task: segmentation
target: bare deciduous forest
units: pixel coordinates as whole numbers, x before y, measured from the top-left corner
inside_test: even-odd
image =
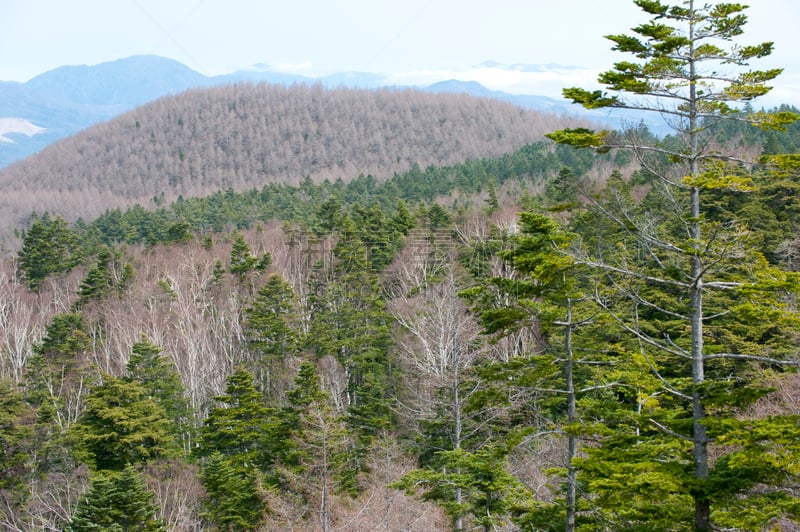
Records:
[[[574,122],[562,117],[527,111],[507,103],[460,95],[438,95],[412,90],[330,90],[317,86],[298,85],[289,88],[264,84],[242,84],[209,89],[199,89],[163,98],[58,143],[0,172],[0,226],[11,227],[25,220],[32,211],[60,214],[69,220],[93,218],[107,209],[134,205],[153,206],[153,197],[169,202],[179,197],[201,196],[229,188],[239,191],[275,182],[295,185],[308,176],[314,181],[345,179],[370,174],[381,180],[414,167],[443,166],[474,159],[499,156],[541,139],[545,133]]]

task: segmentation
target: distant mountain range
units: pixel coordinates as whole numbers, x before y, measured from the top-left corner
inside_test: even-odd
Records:
[[[63,66],[42,74],[24,83],[0,81],[0,168],[33,154],[54,142],[163,96],[180,93],[188,89],[244,82],[263,82],[287,86],[294,84],[320,84],[325,87],[380,88],[388,86],[382,75],[364,72],[344,72],[316,78],[272,71],[261,65],[254,68],[225,75],[209,77],[199,73],[174,60],[152,55],[142,55],[91,66]],[[509,102],[524,108],[547,112],[572,114],[584,118],[603,119],[603,114],[586,112],[564,100],[532,95],[514,95],[489,89],[474,81],[445,80],[420,89],[436,93],[466,94]]]

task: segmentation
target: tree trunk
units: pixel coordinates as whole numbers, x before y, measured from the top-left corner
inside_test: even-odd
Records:
[[[577,450],[577,440],[575,435],[570,432],[568,436],[567,476],[565,532],[574,532],[576,516],[576,470],[573,463]],[[568,402],[568,421],[570,425],[575,422],[577,415],[576,394],[574,386],[573,376],[572,329],[572,322],[571,309],[572,301],[568,299],[565,338],[565,351],[566,361],[565,374]]]
[[[691,330],[692,386],[693,441],[694,475],[698,485],[694,490],[693,496],[695,501],[695,530],[700,531],[711,530],[710,517],[710,505],[704,490],[704,485],[708,478],[709,473],[708,456],[708,439],[704,423],[705,413],[701,387],[704,382],[703,303],[703,266],[698,249],[692,259],[692,272],[693,284],[691,288],[691,303],[692,307]],[[699,189],[695,188],[692,191],[692,215],[695,220],[699,220]],[[699,243],[700,231],[699,222],[695,222],[692,237]]]
[[[704,267],[701,255],[701,218],[700,187],[693,186],[690,193],[691,238],[693,253],[691,259],[691,272],[692,284],[690,290],[691,310],[691,334],[693,445],[694,473],[696,485],[693,490],[695,506],[695,528],[698,532],[711,530],[709,501],[705,493],[705,485],[709,472],[706,429],[703,423],[705,412],[701,388],[704,382],[703,295]],[[701,153],[697,131],[698,121],[698,104],[699,98],[695,81],[697,78],[695,40],[694,0],[689,0],[688,8],[692,18],[689,23],[690,55],[688,62],[690,79],[689,92],[689,144],[691,152],[690,165],[690,176],[696,179],[699,175],[698,157]]]
[[[453,382],[452,387],[453,395],[454,417],[454,434],[453,445],[454,449],[460,449],[461,443],[461,408],[459,390],[459,373],[458,358],[453,363]],[[463,531],[463,517],[460,513],[455,519],[454,526],[455,531]],[[462,491],[460,486],[456,487],[455,501],[458,506],[462,503]]]

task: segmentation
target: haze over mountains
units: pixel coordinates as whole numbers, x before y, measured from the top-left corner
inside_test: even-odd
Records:
[[[39,75],[24,83],[0,81],[0,169],[39,151],[47,145],[162,96],[179,93],[188,89],[214,86],[242,82],[264,82],[288,86],[294,84],[320,84],[325,87],[377,88],[389,86],[391,82],[379,74],[360,72],[342,72],[319,78],[313,78],[270,70],[266,65],[256,65],[251,69],[220,76],[207,77],[174,60],[149,55],[136,56],[91,66],[64,66]],[[524,108],[592,117],[566,101],[536,95],[516,95],[490,90],[475,82],[451,80],[442,81],[421,89],[438,93],[470,94],[509,102]]]

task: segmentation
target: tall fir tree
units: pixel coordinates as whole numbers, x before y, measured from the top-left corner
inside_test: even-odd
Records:
[[[131,352],[126,368],[126,381],[137,383],[142,386],[148,398],[156,402],[164,411],[166,417],[172,421],[171,428],[184,450],[188,450],[192,448],[194,441],[194,417],[185,393],[185,389],[175,366],[171,361],[161,354],[162,350],[151,342],[146,336],[142,335],[139,341],[132,345]]]
[[[274,411],[265,405],[263,395],[256,387],[252,374],[240,367],[228,379],[225,394],[214,398],[219,404],[211,410],[200,431],[200,440],[195,452],[203,458],[202,469],[202,482],[208,492],[204,504],[206,519],[224,530],[251,530],[256,528],[262,517],[265,508],[259,493],[266,473],[271,472],[276,451],[270,440],[270,430],[275,424]]]
[[[746,464],[747,445],[734,436],[742,429],[736,410],[764,393],[758,377],[758,365],[779,366],[792,363],[783,352],[763,349],[764,341],[779,343],[777,330],[788,325],[785,293],[797,291],[797,278],[771,268],[747,247],[742,228],[734,218],[711,220],[706,213],[707,197],[714,191],[746,191],[752,187],[752,176],[739,155],[714,142],[714,123],[727,119],[744,120],[761,127],[782,127],[798,118],[792,112],[737,114],[737,106],[767,93],[781,69],[749,70],[749,63],[772,53],[773,42],[742,46],[736,42],[744,32],[746,5],[734,3],[664,2],[657,0],[634,0],[651,20],[632,29],[632,34],[609,35],[614,50],[633,56],[600,75],[598,81],[610,91],[567,88],[563,96],[589,109],[604,108],[633,109],[661,114],[676,133],[662,142],[630,130],[623,134],[579,128],[558,131],[547,135],[556,142],[605,152],[612,149],[631,149],[650,176],[651,195],[659,198],[637,219],[634,210],[618,203],[597,206],[617,223],[625,237],[614,250],[607,246],[588,250],[581,260],[605,277],[604,284],[611,289],[596,300],[640,342],[639,357],[649,364],[661,390],[649,390],[648,414],[625,436],[617,431],[585,464],[598,475],[590,485],[600,493],[597,501],[611,506],[624,499],[628,504],[616,523],[619,529],[651,526],[669,504],[653,505],[663,495],[674,504],[669,511],[673,523],[703,531],[712,530],[723,519],[730,521],[731,512],[746,516],[765,503],[758,484],[771,484],[789,512],[788,494],[774,479],[795,477],[780,461],[771,472]],[[773,453],[793,453],[784,441],[783,421],[758,421],[777,430]],[[743,327],[755,320],[768,320],[777,327],[768,337]],[[741,479],[735,486],[716,480],[734,477]],[[619,482],[608,482],[609,468],[613,468]],[[681,500],[692,500],[693,510],[687,512]],[[767,526],[771,514],[763,512],[761,526]],[[628,457],[624,463],[611,464],[611,458]],[[762,336],[761,342],[741,337],[755,334]],[[766,435],[758,446],[769,448]]]
[[[249,246],[246,242],[242,233],[236,230],[232,235],[233,241],[230,256],[230,263],[229,272],[241,278],[242,278],[248,273],[254,270],[258,264],[259,260],[252,254]]]
[[[33,434],[34,419],[35,413],[13,382],[0,378],[0,496],[4,502],[0,510],[0,522],[13,523],[15,513],[20,513],[27,496],[28,489],[27,484],[31,477],[31,454],[36,451],[31,441]]]
[[[251,302],[244,310],[244,331],[252,356],[251,364],[254,376],[267,397],[279,398],[285,391],[288,372],[292,361],[299,353],[301,342],[299,303],[291,285],[279,274],[268,275],[265,283],[259,290]]]
[[[514,510],[532,496],[528,487],[508,472],[507,461],[510,450],[516,442],[510,441],[505,444],[491,444],[472,452],[462,449],[453,449],[439,452],[439,460],[447,466],[439,470],[425,469],[413,470],[391,485],[396,488],[405,490],[409,494],[422,494],[423,499],[438,502],[454,521],[455,530],[473,529],[487,531],[502,529],[512,526],[510,517]],[[463,516],[467,517],[466,522],[462,521]]]
[[[280,483],[305,502],[310,513],[323,531],[331,530],[333,501],[335,493],[347,490],[350,486],[351,473],[347,468],[347,456],[352,443],[344,420],[334,412],[327,394],[321,390],[316,366],[313,362],[303,362],[300,367],[293,388],[289,394],[289,403],[283,416],[285,427],[281,432],[284,438],[285,460],[279,467]]]
[[[273,460],[264,444],[268,434],[269,422],[272,418],[273,411],[265,405],[263,394],[256,388],[252,374],[248,371],[240,368],[228,378],[225,394],[215,398],[218,404],[210,412],[200,430],[200,442],[195,452],[201,456],[209,456],[213,453],[217,452],[237,463],[264,470],[268,470]]]
[[[352,428],[366,442],[393,422],[390,404],[392,364],[389,359],[389,321],[376,276],[367,259],[367,251],[360,238],[355,223],[348,217],[344,217],[339,228],[339,239],[333,251],[335,262],[331,271],[319,271],[320,278],[311,302],[312,319],[307,344],[317,356],[333,356],[345,369],[347,380],[344,401]],[[330,274],[332,279],[324,279],[320,276]]]
[[[60,429],[65,429],[76,420],[82,409],[82,400],[86,390],[85,382],[88,378],[89,357],[91,345],[89,333],[82,314],[72,312],[53,316],[51,323],[47,325],[44,338],[34,346],[34,356],[29,360],[25,386],[28,398],[38,409],[40,418],[45,422],[55,422]]]
[[[202,468],[202,483],[206,490],[206,496],[203,502],[203,516],[206,521],[222,530],[233,532],[239,530],[256,530],[266,509],[259,495],[257,473],[254,469],[245,467],[234,459],[215,450],[208,456]]]
[[[538,403],[536,407],[549,426],[558,428],[565,444],[563,468],[565,472],[564,497],[555,499],[553,505],[531,500],[519,520],[533,527],[555,527],[555,514],[567,532],[576,531],[578,508],[578,479],[575,465],[582,428],[591,423],[582,418],[578,410],[579,399],[593,391],[615,386],[614,376],[622,370],[620,360],[609,360],[605,352],[610,335],[607,322],[602,325],[595,323],[597,311],[587,294],[585,270],[566,252],[577,235],[566,232],[551,216],[529,210],[520,214],[520,232],[513,237],[511,247],[499,253],[507,265],[506,275],[493,277],[461,294],[471,300],[486,332],[501,337],[523,329],[530,329],[538,339],[538,345],[532,346],[536,352],[524,353],[482,368],[481,375],[495,392],[486,394],[487,401],[507,402],[510,388]],[[511,440],[534,431],[535,427],[521,427],[505,436]]]
[[[75,308],[79,309],[90,302],[99,300],[113,293],[120,293],[125,289],[133,278],[134,272],[131,264],[122,264],[119,251],[113,251],[107,247],[102,247],[96,257],[94,265],[90,267],[78,290],[78,299],[75,303]]]

